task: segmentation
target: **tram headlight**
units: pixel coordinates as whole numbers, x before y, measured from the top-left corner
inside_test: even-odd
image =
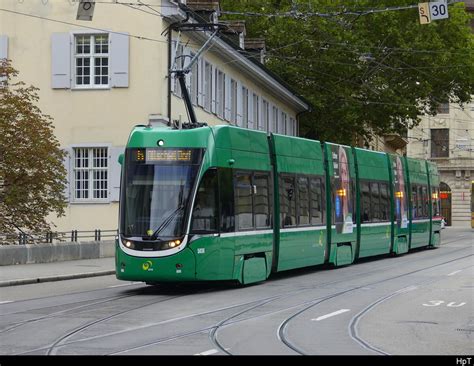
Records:
[[[125,247],[129,248],[130,249],[134,249],[135,246],[133,242],[129,240],[126,240],[124,243]]]
[[[177,247],[181,244],[181,240],[177,239],[179,240],[173,240],[166,243],[164,245],[163,249],[172,249]]]

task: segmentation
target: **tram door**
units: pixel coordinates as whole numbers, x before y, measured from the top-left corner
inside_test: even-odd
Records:
[[[452,212],[451,214],[452,202],[451,190],[450,188],[446,183],[442,182],[440,184],[440,189],[441,211],[441,217],[442,215],[445,219],[447,227],[452,225]]]

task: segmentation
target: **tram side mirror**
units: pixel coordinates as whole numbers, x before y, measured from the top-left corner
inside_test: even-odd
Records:
[[[123,165],[124,159],[124,155],[122,152],[118,157],[118,161],[120,165]]]

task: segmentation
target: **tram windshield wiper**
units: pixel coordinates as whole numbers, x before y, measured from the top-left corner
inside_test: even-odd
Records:
[[[182,204],[176,208],[161,224],[153,233],[150,237],[153,241],[157,239],[157,235],[171,223],[176,216],[184,210],[185,206],[186,205]]]

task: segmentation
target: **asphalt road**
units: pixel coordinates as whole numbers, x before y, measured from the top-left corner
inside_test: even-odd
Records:
[[[336,269],[314,268],[290,271],[272,276],[267,282],[246,287],[240,287],[228,284],[208,284],[169,286],[149,286],[139,283],[121,282],[110,276],[1,288],[2,296],[12,302],[0,304],[0,355],[7,355],[298,355],[468,355],[474,353],[474,262],[473,258],[474,230],[448,228],[442,232],[443,245],[438,249],[420,250],[398,257],[383,257]]]

